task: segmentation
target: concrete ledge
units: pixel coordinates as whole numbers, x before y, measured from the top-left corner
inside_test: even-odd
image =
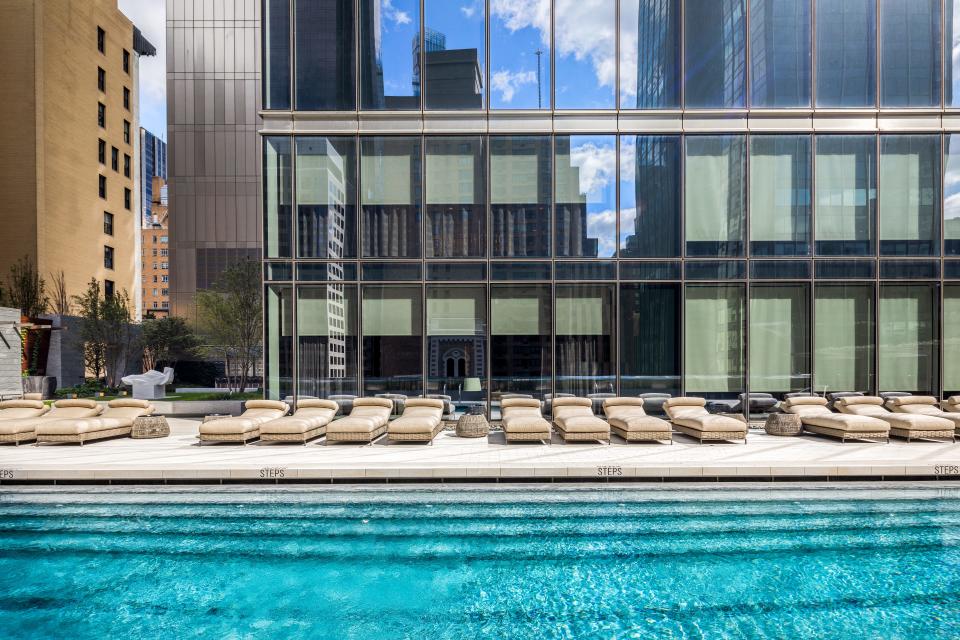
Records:
[[[153,400],[151,402],[156,409],[156,414],[171,417],[190,417],[221,414],[239,415],[243,410],[244,400],[215,400],[197,401]]]

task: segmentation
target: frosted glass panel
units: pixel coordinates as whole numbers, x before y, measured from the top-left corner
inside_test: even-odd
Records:
[[[880,246],[882,255],[939,255],[939,192],[940,170],[939,153],[940,139],[938,135],[891,135],[881,137],[880,172]]]
[[[686,251],[688,256],[725,256],[742,254],[745,219],[745,142],[743,136],[699,136],[686,138],[685,196],[686,226]]]
[[[361,159],[361,174],[363,178],[362,192],[364,205],[392,204],[397,205],[414,204],[413,193],[411,187],[412,158],[407,155],[364,155]]]
[[[756,256],[809,255],[810,205],[811,197],[810,140],[809,136],[753,136],[751,140],[750,169],[750,215],[751,253]]]
[[[519,295],[515,297],[496,297],[492,298],[491,317],[491,333],[495,335],[536,335],[542,332],[539,323],[541,301],[540,297],[535,295],[528,297]]]
[[[872,136],[818,136],[816,142],[816,242],[818,255],[872,255],[875,250],[873,242],[875,222],[876,192],[876,138]]]
[[[935,285],[882,285],[881,290],[879,316],[879,391],[894,391],[921,392],[926,395],[935,393],[937,389],[937,326],[935,294],[937,293]]]
[[[491,159],[491,202],[495,204],[510,204],[533,203],[538,202],[540,168],[538,156],[533,154],[510,155],[502,154],[492,154]]]
[[[687,392],[729,393],[742,391],[743,381],[743,344],[742,335],[744,302],[743,288],[738,286],[694,286],[686,286],[685,297],[684,330],[685,350],[685,388]]]
[[[769,392],[786,392],[804,389],[810,385],[809,364],[809,347],[808,290],[805,285],[755,285],[751,288],[749,317],[750,381],[750,391]]]
[[[874,290],[872,285],[841,285],[817,285],[815,292],[815,352],[814,359],[815,375],[814,388],[819,393],[834,391],[871,391],[873,387],[874,303]]]
[[[944,343],[943,352],[945,356],[943,365],[944,375],[943,386],[945,393],[956,395],[960,390],[960,286],[954,285],[945,286],[943,306],[943,337]]]

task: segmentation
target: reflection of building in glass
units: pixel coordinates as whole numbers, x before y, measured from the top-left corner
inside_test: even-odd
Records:
[[[557,244],[556,251],[558,255],[573,257],[599,257],[599,239],[588,237],[588,224],[587,195],[581,191],[580,168],[572,163],[569,137],[557,138],[556,163],[556,230]]]
[[[621,250],[624,257],[645,257],[665,255],[674,247],[679,247],[679,229],[676,222],[679,218],[680,195],[678,179],[679,159],[678,140],[651,136],[637,136],[635,141],[636,155],[635,182],[636,200],[633,233],[627,237]]]
[[[676,106],[679,102],[678,88],[679,52],[676,27],[678,19],[677,0],[641,0],[638,15],[637,78],[637,99],[636,108],[641,109],[652,109]],[[630,105],[622,105],[626,108]]]
[[[161,194],[153,194],[154,177],[162,178],[162,183],[165,188],[167,177],[167,148],[165,142],[142,127],[140,129],[141,174],[140,178],[142,223],[147,226],[155,222],[152,207],[153,203]],[[163,215],[166,217],[166,210]]]
[[[491,191],[491,243],[493,256],[502,257],[541,257],[550,255],[550,203],[552,199],[551,164],[551,152],[549,139],[531,136],[491,141],[490,175]]]
[[[427,54],[446,50],[446,35],[428,27],[424,30],[424,50]],[[421,92],[420,41],[419,32],[412,42],[413,82],[413,92],[415,96],[419,96]]]

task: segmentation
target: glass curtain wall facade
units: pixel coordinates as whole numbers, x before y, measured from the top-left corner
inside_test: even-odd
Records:
[[[953,0],[622,0],[478,2],[453,16],[446,3],[430,0],[265,0],[265,8],[286,28],[265,32],[263,154],[267,372],[269,396],[396,393],[449,395],[460,412],[479,404],[496,410],[504,393],[530,396],[664,393],[730,400],[745,392],[899,391],[938,395],[960,389],[960,118],[951,116],[960,39]]]

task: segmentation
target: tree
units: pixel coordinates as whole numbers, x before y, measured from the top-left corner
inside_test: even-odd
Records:
[[[262,352],[262,294],[259,262],[244,260],[227,268],[212,289],[198,291],[195,298],[199,332],[204,342],[203,350],[210,356],[224,360],[229,389],[241,393],[246,387],[251,370]]]
[[[174,367],[177,361],[193,354],[199,345],[199,341],[182,318],[172,316],[168,317],[145,319],[141,325],[141,342],[143,349],[143,365],[145,370],[156,369],[161,362],[169,366]]]
[[[51,274],[52,288],[53,297],[50,304],[51,310],[54,314],[62,316],[70,315],[71,309],[71,305],[70,298],[67,293],[64,270],[61,270],[57,273]]]
[[[91,279],[86,290],[82,295],[73,297],[81,318],[80,332],[83,343],[85,362],[98,378],[101,366],[106,378],[106,385],[111,388],[117,387],[125,369],[134,340],[128,293],[124,290],[111,296],[102,295],[99,284],[95,279]]]
[[[39,274],[30,257],[26,255],[10,267],[6,290],[6,298],[12,306],[20,309],[22,315],[31,318],[39,316],[46,312],[49,306],[49,299],[45,291],[46,287],[45,281]]]

